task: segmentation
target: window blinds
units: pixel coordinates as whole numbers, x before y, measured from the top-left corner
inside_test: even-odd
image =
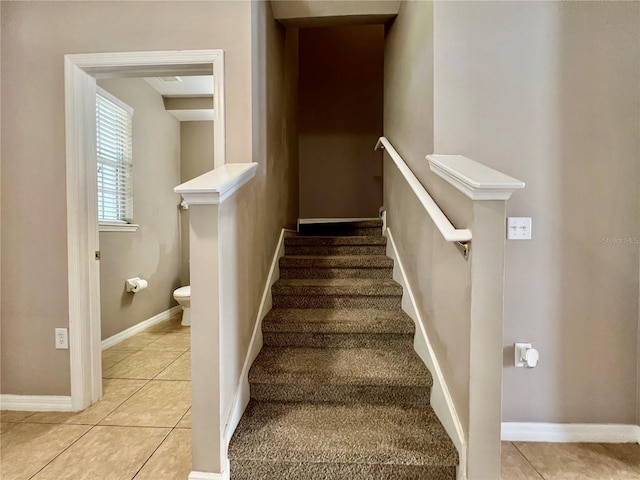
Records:
[[[133,110],[128,106],[102,89],[98,87],[96,101],[96,122],[97,180],[98,202],[98,221],[105,223],[130,223],[133,219],[132,162],[132,120]]]

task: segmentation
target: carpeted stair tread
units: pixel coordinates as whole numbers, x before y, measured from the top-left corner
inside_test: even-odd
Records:
[[[392,279],[346,278],[312,279],[279,279],[272,287],[272,296],[282,295],[289,296],[305,295],[336,296],[402,296],[402,287]]]
[[[390,345],[385,348],[317,348],[291,347],[285,348],[263,347],[249,371],[249,384],[279,384],[330,385],[416,386],[429,387],[433,384],[431,374],[414,351],[411,342],[407,341],[405,345]]]
[[[413,334],[415,329],[413,322],[404,311],[387,311],[375,309],[272,309],[264,318],[262,326],[263,332],[289,332],[312,333],[348,333]]]
[[[381,236],[296,236],[286,237],[284,240],[285,248],[288,246],[386,246],[387,237]]]
[[[429,404],[433,378],[413,347],[414,323],[402,309],[402,286],[393,280],[393,260],[385,255],[387,243],[380,220],[365,221],[300,224],[300,235],[284,238],[285,256],[279,260],[280,278],[272,285],[272,308],[262,322],[264,344],[249,370],[250,401],[230,442],[228,450],[232,480],[269,480],[283,478],[301,480],[455,480],[458,453]]]
[[[280,268],[393,268],[393,260],[387,256],[381,255],[324,255],[320,256],[308,255],[288,255],[282,257],[279,262]]]
[[[310,403],[302,402],[259,402],[251,400],[229,445],[229,458],[240,467],[244,461],[289,462],[304,462],[329,465],[342,464],[395,465],[400,472],[404,465],[429,467],[454,466],[458,463],[457,453],[445,431],[430,407],[426,406],[413,407],[390,405]],[[435,478],[426,476],[429,470],[425,468],[423,475],[415,478]],[[258,470],[253,478],[261,478]],[[320,469],[315,478],[322,478]],[[359,475],[351,478],[367,478]],[[391,478],[406,478],[399,476]]]
[[[381,464],[289,462],[262,460],[243,460],[238,461],[230,460],[231,468],[233,472],[233,480],[272,480],[276,479],[307,480],[451,480],[456,479],[456,466],[425,466]]]
[[[393,270],[393,260],[383,255],[355,255],[288,255],[281,258],[279,263],[280,271],[280,278],[288,279],[299,278],[392,278]]]

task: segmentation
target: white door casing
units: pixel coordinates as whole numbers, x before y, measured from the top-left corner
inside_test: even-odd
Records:
[[[216,50],[194,50],[73,54],[65,56],[66,161],[69,315],[69,336],[72,410],[79,411],[99,400],[102,394],[99,265],[96,254],[99,248],[97,209],[97,188],[95,150],[95,109],[96,79],[118,77],[166,76],[186,73],[213,76],[214,88],[214,164],[216,168],[225,164],[224,51]]]

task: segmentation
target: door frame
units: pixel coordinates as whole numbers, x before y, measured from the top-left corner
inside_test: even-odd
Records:
[[[99,400],[102,394],[100,293],[99,261],[96,257],[99,250],[95,148],[95,109],[96,79],[119,77],[166,76],[181,74],[213,75],[214,89],[214,167],[218,168],[226,163],[225,152],[224,51],[219,49],[204,50],[188,50],[75,54],[65,55],[65,103],[68,279],[70,371],[72,411],[79,411]]]

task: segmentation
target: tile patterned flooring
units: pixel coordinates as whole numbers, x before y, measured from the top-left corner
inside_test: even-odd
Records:
[[[519,442],[502,442],[502,480],[640,480],[640,444],[562,443]]]
[[[0,476],[1,480],[64,480],[187,480],[191,465],[190,364],[190,348],[189,328],[181,327],[179,316],[155,326],[103,352],[103,398],[96,404],[79,413],[29,412],[4,411],[0,413]],[[640,480],[640,444],[560,444],[518,442],[502,442],[502,480]]]
[[[191,440],[190,343],[189,328],[180,326],[180,315],[134,336],[103,352],[103,399],[80,413],[4,411],[0,413],[0,479],[5,480],[49,479],[100,480],[186,480],[191,468]]]

